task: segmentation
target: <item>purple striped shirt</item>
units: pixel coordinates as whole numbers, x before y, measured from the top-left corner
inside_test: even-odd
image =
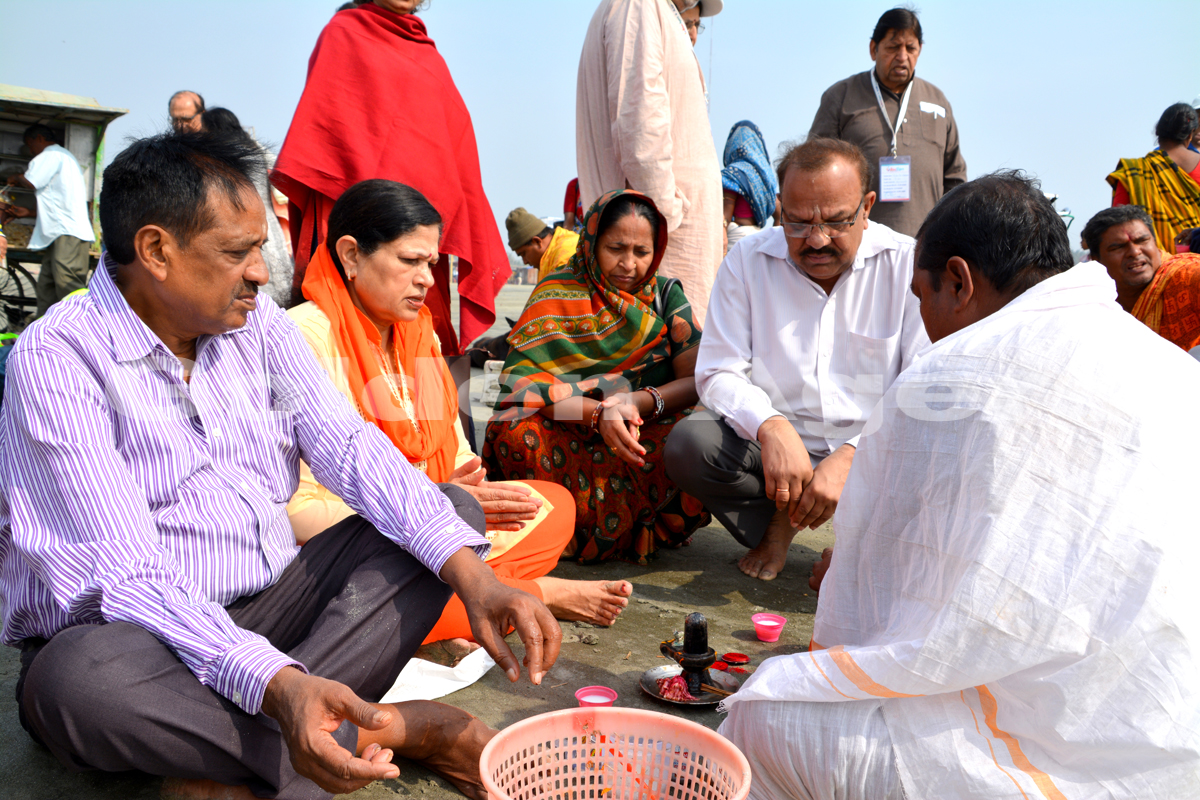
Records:
[[[375,427],[366,423],[328,380],[293,321],[262,293],[244,328],[200,340],[189,384],[180,362],[131,309],[105,270],[99,269],[87,294],[62,301],[21,336],[9,360],[0,428],[0,591],[3,601],[3,641],[12,645],[28,637],[49,638],[69,625],[123,621],[143,626],[171,648],[201,681],[251,714],[258,712],[267,683],[280,668],[296,663],[259,636],[236,626],[222,606],[273,584],[298,552],[284,507],[297,487],[299,458],[305,458],[318,480],[436,574],[448,557],[465,545],[486,556],[490,544],[457,516],[447,498]]]

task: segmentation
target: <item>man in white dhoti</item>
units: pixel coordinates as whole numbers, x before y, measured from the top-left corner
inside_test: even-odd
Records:
[[[681,13],[697,5],[696,0],[601,0],[586,33],[579,64],[577,86],[577,161],[581,199],[585,210],[604,192],[631,188],[649,195],[668,221],[669,242],[658,272],[660,276],[680,279],[697,324],[703,325],[711,287],[724,250],[723,200],[720,168],[708,116],[703,76]],[[702,16],[714,15],[724,4],[716,3],[699,11]]]
[[[894,383],[866,427],[834,523],[838,544],[822,588],[810,652],[768,660],[738,693],[724,702],[730,714],[720,730],[745,751],[754,771],[753,798],[1200,798],[1200,615],[1200,582],[1194,578],[1198,529],[1194,506],[1200,427],[1194,408],[1200,392],[1200,364],[1122,311],[1103,266],[1072,263],[1066,231],[1034,181],[1007,172],[982,178],[952,190],[933,210],[919,232],[913,285],[932,344]]]

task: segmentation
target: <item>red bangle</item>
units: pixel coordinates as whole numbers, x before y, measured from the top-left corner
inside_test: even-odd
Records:
[[[660,392],[654,387],[647,387],[645,390],[651,395],[655,402],[655,407],[651,419],[656,419],[662,416],[665,410],[665,402]]]
[[[597,403],[597,404],[591,416],[590,428],[594,431],[598,431],[598,422],[603,409],[602,403]]]

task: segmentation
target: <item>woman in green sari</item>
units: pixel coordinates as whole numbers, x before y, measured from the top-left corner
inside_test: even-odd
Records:
[[[617,558],[642,563],[661,546],[678,546],[711,519],[699,501],[681,492],[669,479],[662,464],[663,445],[673,425],[691,412],[697,401],[694,370],[700,335],[680,283],[655,276],[667,242],[666,222],[649,198],[636,191],[604,194],[588,211],[576,254],[565,267],[541,279],[508,339],[511,348],[501,379],[501,394],[486,434],[484,458],[494,479],[537,479],[557,482],[571,490],[576,498],[576,535],[562,556],[588,562]]]

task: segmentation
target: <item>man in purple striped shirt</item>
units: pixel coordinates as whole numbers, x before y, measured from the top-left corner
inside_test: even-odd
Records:
[[[515,682],[520,667],[502,637],[514,627],[524,641],[530,678],[537,684],[556,658],[562,632],[538,599],[500,583],[482,561],[489,548],[478,503],[455,487],[438,488],[412,467],[377,428],[366,423],[326,378],[291,319],[256,290],[268,280],[261,252],[266,234],[265,211],[252,182],[261,165],[257,152],[238,142],[191,133],[168,133],[133,143],[105,172],[101,217],[108,253],[87,294],[64,301],[24,333],[10,357],[0,427],[0,575],[4,643],[23,648],[17,703],[25,728],[71,769],[138,770],[174,778],[173,790],[197,795],[235,785],[248,796],[325,797],[399,774],[392,753],[425,761],[478,797],[478,754],[492,732],[469,715],[439,704],[375,705],[437,619],[453,588],[465,603],[476,638]],[[284,508],[297,486],[299,459],[358,512],[299,550]]]

